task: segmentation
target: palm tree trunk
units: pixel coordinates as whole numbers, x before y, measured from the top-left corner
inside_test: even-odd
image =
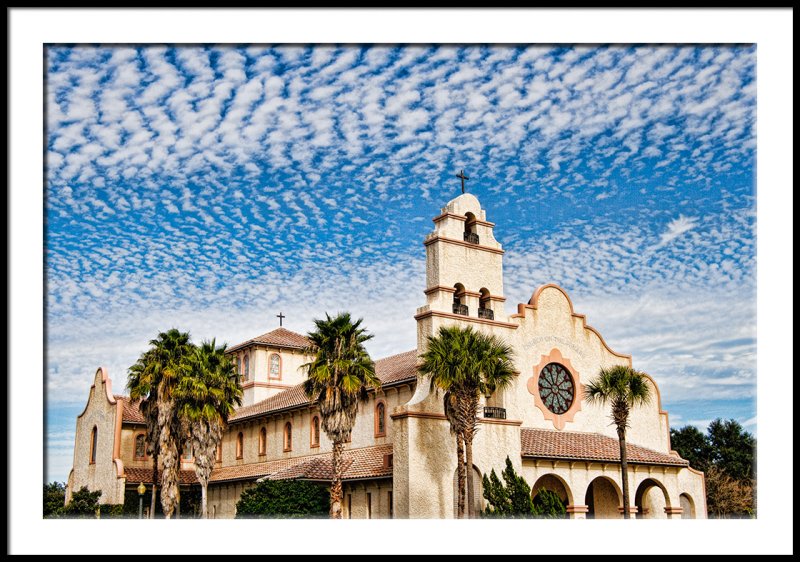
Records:
[[[630,509],[627,468],[626,439],[626,432],[624,426],[618,426],[617,430],[619,439],[620,449],[621,471],[623,502],[623,519],[630,519]]]
[[[475,513],[474,475],[473,469],[472,471],[473,461],[472,440],[470,435],[465,437],[466,461],[466,473],[468,512],[469,518],[474,518],[476,514]]]
[[[335,519],[342,519],[342,457],[344,446],[342,442],[338,441],[334,443],[332,465],[333,463],[333,475],[330,492],[330,518]]]
[[[201,486],[201,519],[207,519],[207,483],[203,483]]]
[[[153,451],[153,484],[151,494],[151,502],[149,518],[153,519],[155,518],[156,508],[156,494],[158,478],[158,455],[157,451]]]
[[[463,436],[459,433],[456,434],[457,450],[457,466],[458,496],[458,519],[464,518],[465,512],[465,495],[466,473],[466,466],[464,460],[464,445]]]

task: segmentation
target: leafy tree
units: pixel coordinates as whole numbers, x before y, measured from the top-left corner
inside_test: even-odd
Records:
[[[481,395],[487,397],[509,385],[513,378],[512,349],[496,336],[474,331],[471,327],[441,327],[437,335],[428,337],[428,348],[422,355],[422,364],[419,369],[421,373],[430,377],[431,387],[440,389],[455,395],[454,412],[456,431],[464,438],[467,510],[470,516],[474,516],[473,453],[472,445],[477,428],[477,418]]]
[[[707,437],[694,426],[688,425],[682,428],[670,430],[670,440],[672,448],[679,453],[681,457],[689,461],[690,465],[694,468],[703,471],[707,470],[711,461],[712,453],[712,448]]]
[[[755,438],[733,419],[724,421],[718,417],[708,425],[708,435],[704,435],[694,426],[686,426],[678,430],[671,430],[671,442],[674,449],[684,458],[690,461],[690,465],[705,472],[707,497],[708,516],[722,518],[755,516],[756,510],[755,454],[757,444]]]
[[[717,518],[735,518],[755,516],[754,489],[754,481],[745,478],[737,480],[716,466],[711,466],[706,473],[707,508],[710,516]]]
[[[88,487],[84,486],[73,493],[69,503],[64,508],[62,513],[65,517],[74,518],[97,518],[99,509],[99,498],[103,492],[99,491],[89,491]]]
[[[360,327],[362,320],[352,321],[349,313],[342,313],[333,318],[326,314],[326,320],[315,319],[316,330],[307,335],[311,343],[304,353],[313,356],[312,362],[303,365],[308,377],[304,384],[304,390],[309,399],[316,402],[320,412],[322,427],[333,444],[333,476],[330,489],[330,518],[342,519],[342,478],[343,472],[342,457],[345,443],[349,438],[356,419],[359,401],[367,399],[367,387],[380,388],[380,382],[375,373],[374,364],[363,344],[373,337]]]
[[[611,406],[611,417],[617,428],[620,449],[622,490],[623,490],[623,515],[626,520],[630,518],[629,509],[630,505],[627,472],[626,430],[629,425],[629,418],[631,409],[638,405],[643,405],[650,401],[651,391],[645,375],[627,366],[615,366],[608,369],[602,368],[597,378],[585,386],[587,402],[604,404],[609,402]]]
[[[187,359],[193,347],[189,340],[189,334],[180,332],[176,329],[171,329],[166,332],[159,333],[157,338],[150,341],[150,347],[129,370],[127,386],[132,400],[141,400],[140,409],[147,422],[147,436],[148,448],[153,456],[153,482],[157,481],[157,472],[160,458],[162,467],[161,478],[161,505],[166,518],[171,517],[176,505],[179,470],[179,447],[181,443],[181,423],[174,395],[175,390],[187,369]],[[154,504],[151,508],[151,514],[156,513]]]
[[[174,394],[179,415],[184,425],[184,432],[194,456],[194,469],[201,487],[201,518],[207,518],[207,491],[209,479],[216,460],[216,451],[229,416],[242,401],[242,390],[232,361],[225,353],[226,345],[218,346],[213,339],[194,348],[187,358],[187,372],[178,383]]]
[[[732,419],[725,421],[717,418],[708,425],[708,439],[711,446],[713,464],[719,467],[735,480],[749,479],[755,477],[755,457],[756,441],[750,433],[746,432],[738,422]]]
[[[268,518],[272,517],[295,518],[317,518],[324,517],[328,514],[330,506],[330,495],[324,486],[312,482],[297,480],[264,480],[257,483],[255,487],[244,491],[236,505],[236,518]]]
[[[45,518],[56,517],[61,513],[65,506],[66,488],[65,483],[54,481],[43,486],[43,515]]]

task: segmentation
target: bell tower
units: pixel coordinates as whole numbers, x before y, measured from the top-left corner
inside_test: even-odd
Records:
[[[493,235],[493,223],[486,221],[486,214],[475,195],[465,193],[450,201],[434,219],[435,229],[425,238],[426,254],[426,305],[418,309],[415,317],[419,320],[430,315],[449,317],[459,321],[469,318],[492,321],[505,321],[502,269],[502,248]]]

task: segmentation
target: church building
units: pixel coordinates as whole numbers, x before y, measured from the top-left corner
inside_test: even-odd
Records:
[[[512,385],[482,402],[473,450],[476,509],[484,509],[480,476],[504,469],[507,456],[535,494],[544,488],[560,495],[570,518],[622,518],[622,502],[619,449],[615,426],[610,423],[610,407],[586,403],[583,388],[604,368],[632,363],[631,357],[613,350],[574,308],[568,293],[553,283],[537,288],[528,303],[506,308],[503,285],[503,250],[477,198],[467,192],[450,201],[433,220],[434,229],[424,240],[427,261],[424,300],[416,311],[417,348],[374,361],[382,387],[361,404],[350,442],[345,445],[344,518],[453,518],[456,514],[456,443],[443,412],[442,395],[431,391],[416,369],[429,337],[443,326],[463,326],[498,336],[513,348],[516,373]],[[228,348],[241,374],[244,402],[230,418],[209,484],[209,518],[233,518],[240,494],[261,479],[300,479],[330,482],[332,445],[322,430],[318,410],[303,392],[306,337],[281,327]],[[68,479],[68,495],[82,486],[102,491],[101,503],[123,503],[126,492],[152,483],[152,460],[146,455],[144,418],[128,397],[113,394],[110,374],[102,367],[96,371],[86,407],[77,419],[73,468]],[[627,437],[628,471],[632,518],[706,518],[705,476],[670,448],[669,421],[656,383],[650,376],[651,402],[632,409]],[[197,486],[190,454],[181,458],[181,486],[184,491]]]

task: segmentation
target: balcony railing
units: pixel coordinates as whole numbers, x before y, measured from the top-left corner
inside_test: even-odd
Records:
[[[469,309],[467,305],[455,303],[453,305],[453,313],[455,314],[467,316],[469,315]]]
[[[469,232],[464,232],[464,241],[465,241],[472,244],[479,244],[479,235],[475,233]]]
[[[484,407],[484,413],[483,418],[501,419],[506,419],[506,409],[499,407],[490,407],[486,406],[488,407]]]
[[[490,320],[494,320],[494,314],[492,309],[486,308],[479,308],[478,311],[478,318],[488,319]]]

